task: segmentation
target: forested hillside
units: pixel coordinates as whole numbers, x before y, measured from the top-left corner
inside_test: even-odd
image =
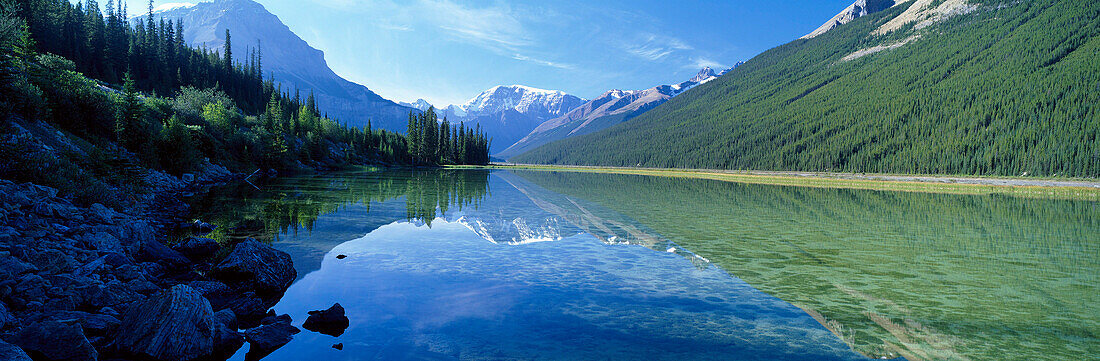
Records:
[[[880,36],[874,30],[905,11],[913,2],[861,18],[812,39],[798,40],[765,52],[717,80],[702,85],[637,118],[604,131],[556,142],[510,159],[514,162],[622,166],[989,175],[1100,176],[1100,2],[1067,0],[969,1],[968,11],[928,26],[917,21]]]
[[[487,155],[485,135],[464,129],[432,132],[436,136],[447,133],[446,139],[412,149],[404,135],[381,130],[350,128],[324,116],[311,96],[275,86],[272,78],[265,78],[261,58],[255,54],[233,54],[230,41],[220,53],[187,47],[181,37],[185,24],[150,16],[133,26],[128,24],[124,2],[109,1],[102,11],[95,0],[75,5],[66,0],[0,1],[0,178],[48,185],[87,200],[141,188],[144,170],[161,170],[177,175],[194,171],[207,161],[242,173],[259,169],[293,170],[327,168],[358,164],[436,164],[487,162]],[[460,155],[440,147],[468,144]]]

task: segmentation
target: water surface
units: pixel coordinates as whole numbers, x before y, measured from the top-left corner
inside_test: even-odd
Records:
[[[903,357],[910,360],[1044,360],[1087,359],[1097,355],[1100,331],[1097,280],[1100,269],[1100,215],[1094,202],[766,186],[703,180],[571,172],[450,170],[364,172],[284,179],[253,188],[229,189],[196,202],[195,214],[222,225],[215,237],[260,237],[292,255],[300,276],[274,310],[291,315],[299,326],[308,312],[340,302],[347,310],[352,326],[338,338],[305,331],[265,360],[297,360],[308,354],[342,360],[397,359],[542,359],[551,360],[680,359],[851,360]]]

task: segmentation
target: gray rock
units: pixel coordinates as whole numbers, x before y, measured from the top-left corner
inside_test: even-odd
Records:
[[[63,323],[76,323],[80,325],[87,336],[103,336],[113,331],[119,327],[120,321],[116,318],[108,315],[100,314],[95,314],[79,311],[56,311],[48,316],[49,319]]]
[[[190,262],[185,256],[161,243],[156,241],[144,243],[138,254],[138,259],[144,261],[158,262],[164,264],[175,266],[186,264]]]
[[[345,315],[345,310],[338,302],[326,310],[310,311],[309,316],[303,325],[304,329],[332,336],[341,336],[349,326],[349,320]]]
[[[17,346],[7,343],[0,339],[0,360],[15,361],[33,361],[22,349]]]
[[[9,312],[6,306],[3,302],[0,302],[0,329],[2,329],[7,325],[12,323],[16,321],[15,317]]]
[[[84,243],[92,249],[107,252],[122,253],[126,253],[126,251],[123,247],[121,242],[117,237],[110,233],[106,232],[97,232],[84,235]]]
[[[214,295],[228,293],[230,290],[228,286],[222,282],[212,281],[191,281],[188,285],[200,292],[209,299]]]
[[[82,332],[81,326],[74,324],[66,324],[54,321],[46,321],[26,326],[11,340],[36,360],[72,360],[76,361],[97,360],[98,353]]]
[[[126,330],[115,341],[116,348],[122,353],[156,360],[188,361],[205,357],[213,353],[214,339],[214,314],[208,301],[197,291],[186,285],[178,285],[144,302],[135,303],[128,311],[122,321],[122,329]]]
[[[32,264],[26,263],[12,256],[10,252],[0,252],[0,280],[5,279],[13,279],[23,274],[38,271],[38,268]]]
[[[243,346],[244,338],[238,331],[237,318],[231,310],[226,309],[216,312],[214,315],[215,331],[214,329],[214,342],[215,354],[220,355],[224,355],[226,359],[233,354]]]
[[[235,283],[243,283],[248,285],[260,295],[281,294],[297,276],[290,256],[284,252],[276,250],[265,244],[253,239],[249,239],[236,245],[232,253],[214,268],[215,275],[221,279]]]
[[[299,329],[293,326],[288,322],[284,321],[262,326],[245,331],[245,337],[251,347],[246,355],[246,360],[258,360],[290,342],[295,334],[300,333]]]
[[[215,255],[221,248],[220,244],[215,240],[207,238],[190,237],[181,242],[173,248],[180,253],[193,260],[201,260],[209,258]]]
[[[115,211],[99,203],[95,203],[89,209],[94,218],[99,221],[104,222],[110,222],[117,214]]]

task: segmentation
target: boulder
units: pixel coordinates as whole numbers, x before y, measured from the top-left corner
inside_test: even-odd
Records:
[[[55,321],[46,321],[33,324],[23,328],[19,333],[14,336],[13,342],[21,348],[35,360],[70,360],[74,361],[97,360],[98,353],[82,332],[81,326],[74,324],[66,324]]]
[[[103,336],[118,328],[120,321],[116,318],[112,316],[100,314],[95,314],[79,311],[57,311],[47,316],[52,320],[67,324],[74,323],[79,324],[82,328],[85,335],[90,336]]]
[[[0,360],[15,361],[33,361],[22,349],[17,346],[7,343],[0,339]]]
[[[263,295],[282,294],[297,275],[290,256],[284,252],[276,250],[269,246],[253,239],[249,239],[236,245],[233,251],[222,262],[215,266],[213,271],[217,277],[232,283],[243,284],[255,290],[258,294]]]
[[[15,317],[9,312],[5,304],[0,300],[0,329],[2,329],[6,326],[16,321]]]
[[[151,241],[143,244],[138,254],[138,259],[144,261],[156,262],[173,266],[179,266],[190,262],[189,259],[178,252],[157,241]]]
[[[272,324],[258,327],[245,332],[245,337],[251,347],[246,355],[246,360],[258,360],[268,355],[279,348],[290,342],[295,334],[300,333],[299,329],[293,326],[287,321],[282,321]]]
[[[227,309],[214,313],[214,320],[215,325],[214,334],[214,345],[215,355],[225,356],[218,359],[228,358],[243,346],[244,338],[238,331],[237,318],[231,310]]]
[[[121,241],[113,234],[106,232],[97,232],[84,235],[84,244],[93,249],[104,252],[122,253],[126,253],[126,249],[122,245]]]
[[[95,220],[102,222],[110,222],[117,214],[115,211],[99,203],[91,204],[90,211],[93,216]]]
[[[215,281],[193,281],[187,284],[200,292],[209,299],[211,299],[216,295],[225,294],[230,291],[229,287],[224,283]]]
[[[349,320],[345,315],[345,310],[338,302],[326,310],[310,311],[307,319],[303,325],[304,329],[332,336],[341,336],[349,326]]]
[[[197,291],[186,285],[178,285],[145,301],[136,303],[130,307],[122,321],[122,330],[115,342],[115,346],[121,353],[145,359],[172,361],[187,361],[201,358],[211,355],[214,349],[214,314],[208,301]]]
[[[292,319],[290,315],[286,314],[280,315],[276,315],[274,311],[270,310],[269,312],[260,322],[261,325],[268,325],[281,322],[291,323]]]
[[[220,244],[215,240],[207,238],[190,237],[175,246],[174,249],[183,255],[193,260],[201,260],[209,258],[215,255],[221,248]]]

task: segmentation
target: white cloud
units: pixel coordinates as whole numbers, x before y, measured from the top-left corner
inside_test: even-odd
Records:
[[[709,67],[718,71],[726,69],[726,66],[710,59],[704,58],[693,58],[690,64],[684,66],[688,68],[696,70],[701,69],[705,67]]]
[[[554,62],[538,59],[533,58],[519,54],[515,54],[511,57],[516,60],[526,61],[545,66],[563,69],[571,70],[577,68],[571,64],[560,63]]]
[[[654,61],[661,60],[678,51],[692,50],[694,48],[677,38],[651,33],[647,34],[643,34],[637,42],[633,44],[628,44],[624,46],[624,50],[630,54],[647,60]]]
[[[482,8],[468,8],[447,0],[421,0],[422,11],[429,16],[431,21],[447,32],[460,40],[501,53],[513,53],[520,47],[529,46],[535,44],[528,35],[522,23],[508,6],[498,6]]]

